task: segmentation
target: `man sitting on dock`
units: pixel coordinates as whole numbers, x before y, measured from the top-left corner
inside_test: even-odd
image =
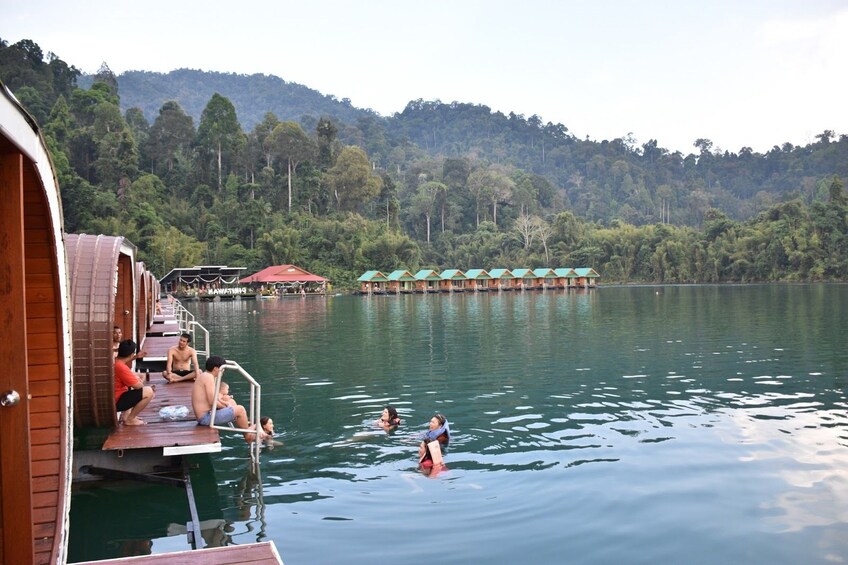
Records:
[[[192,391],[192,405],[198,425],[210,426],[211,422],[213,404],[218,402],[215,392],[215,383],[220,372],[220,368],[227,362],[222,356],[214,355],[208,358],[205,365],[205,371],[201,372],[195,381]],[[216,409],[214,425],[223,425],[234,422],[237,427],[243,429],[248,429],[250,425],[248,419],[245,408],[237,403],[231,397],[226,407]],[[248,435],[253,436],[253,434],[245,434],[246,440]]]
[[[120,342],[114,367],[116,411],[122,412],[122,422],[126,425],[144,425],[144,421],[138,418],[138,414],[146,407],[155,394],[152,386],[144,386],[141,380],[130,369],[129,365],[136,356],[137,344],[131,340],[124,340]]]
[[[196,350],[189,345],[191,341],[191,335],[187,333],[183,333],[179,339],[178,345],[169,348],[167,356],[166,368],[163,376],[168,382],[173,383],[188,380],[194,380],[200,372],[200,366],[198,362]]]

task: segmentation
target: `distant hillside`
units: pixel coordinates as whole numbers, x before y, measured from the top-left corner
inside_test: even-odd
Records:
[[[313,89],[272,76],[259,74],[248,75],[181,69],[164,74],[144,71],[128,71],[117,76],[122,112],[132,107],[139,107],[150,122],[156,118],[163,103],[174,99],[198,123],[202,112],[214,93],[227,97],[235,107],[243,130],[248,131],[261,122],[266,112],[272,112],[282,121],[299,121],[302,116],[327,116],[346,123],[355,122],[357,118],[374,113],[353,107],[347,99],[339,100],[331,95],[325,95]],[[92,74],[78,78],[79,87],[89,88],[93,80]]]
[[[567,207],[586,219],[606,223],[618,219],[637,225],[664,221],[699,226],[708,208],[717,208],[736,221],[748,218],[778,202],[799,198],[808,203],[826,199],[831,175],[848,176],[848,137],[829,130],[817,136],[818,141],[803,147],[785,143],[762,155],[744,147],[739,153],[713,151],[711,140],[698,138],[697,153],[670,152],[651,140],[639,146],[626,139],[595,141],[577,139],[564,124],[544,123],[539,116],[507,115],[480,104],[414,100],[402,111],[385,118],[370,110],[355,108],[350,102],[274,76],[210,72],[184,69],[165,73],[129,71],[117,77],[121,109],[140,107],[151,124],[165,101],[176,100],[198,125],[202,112],[215,92],[231,100],[243,131],[250,133],[269,111],[282,120],[299,122],[313,136],[319,116],[331,117],[338,126],[337,140],[343,144],[361,146],[377,170],[391,170],[408,190],[400,196],[407,209],[422,173],[431,178],[441,178],[442,158],[462,159],[470,169],[492,166],[514,167],[543,177],[548,181],[512,194],[517,202],[529,199],[532,208],[548,214]],[[77,84],[88,89],[94,77],[80,77]]]

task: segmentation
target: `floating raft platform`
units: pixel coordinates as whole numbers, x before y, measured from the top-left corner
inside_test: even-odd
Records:
[[[120,564],[137,565],[169,565],[173,563],[179,563],[183,565],[284,565],[273,542],[262,542],[253,544],[221,547],[169,553],[145,556],[140,556],[78,563],[77,565],[116,565]]]

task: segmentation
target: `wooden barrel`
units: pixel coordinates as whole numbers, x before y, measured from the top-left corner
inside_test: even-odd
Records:
[[[47,148],[35,122],[0,82],[0,337],[0,400],[0,466],[0,563],[64,563],[67,558],[67,539],[72,465],[71,360],[68,288],[59,191]]]
[[[135,266],[135,247],[122,237],[80,234],[66,236],[72,310],[74,414],[75,425],[81,427],[113,427],[117,424],[114,396],[114,362],[112,346],[112,328],[116,326],[122,329],[125,339],[136,339]]]

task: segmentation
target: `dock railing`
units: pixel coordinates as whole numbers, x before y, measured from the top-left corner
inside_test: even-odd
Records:
[[[229,425],[214,425],[217,409],[217,402],[213,402],[210,427],[226,432],[237,433],[252,433],[254,437],[253,441],[249,442],[249,448],[252,468],[257,471],[259,467],[259,456],[261,445],[259,437],[261,406],[261,385],[243,368],[235,361],[229,360],[221,367],[215,385],[215,399],[219,397],[222,379],[227,369],[235,370],[250,384],[249,405],[246,409],[249,422],[254,426],[246,429],[233,427]]]
[[[188,330],[192,337],[192,342],[198,355],[204,355],[207,359],[210,355],[209,332],[203,325],[196,321],[190,321]],[[204,336],[204,347],[201,349],[198,345],[197,334],[201,332]]]
[[[209,332],[201,323],[196,321],[194,314],[186,309],[179,300],[173,299],[174,314],[181,331],[189,333],[192,337],[192,343],[198,355],[203,355],[208,358],[210,354],[210,347]],[[204,347],[201,349],[198,345],[198,333],[202,333],[204,337]]]

